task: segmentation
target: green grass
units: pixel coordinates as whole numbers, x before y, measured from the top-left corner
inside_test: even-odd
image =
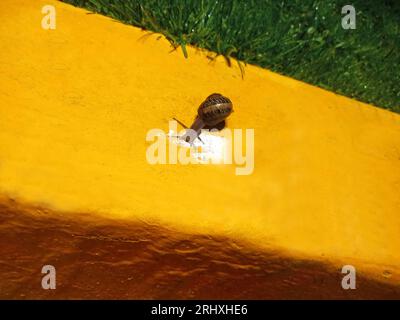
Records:
[[[176,46],[180,46],[186,56],[185,46],[189,44],[208,49],[228,58],[232,57],[246,63],[255,64],[338,93],[400,113],[400,0],[354,0],[350,2],[345,0],[211,0],[64,0],[64,1],[142,28],[164,34]],[[357,10],[357,30],[344,30],[341,25],[341,7],[351,3]]]

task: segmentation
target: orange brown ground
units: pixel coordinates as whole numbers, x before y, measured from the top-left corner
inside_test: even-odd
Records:
[[[101,219],[91,215],[77,215],[75,220],[60,213],[38,207],[23,205],[12,200],[3,200],[0,205],[0,299],[217,299],[395,299],[400,297],[400,287],[395,287],[357,275],[357,290],[343,290],[340,285],[342,276],[339,270],[329,265],[305,260],[295,260],[276,252],[261,252],[227,238],[176,233],[163,227],[144,223],[129,224],[121,221]],[[47,264],[55,265],[57,272],[57,290],[43,290],[41,286],[41,267]]]

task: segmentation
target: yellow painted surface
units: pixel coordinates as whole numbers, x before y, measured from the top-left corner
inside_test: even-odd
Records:
[[[0,193],[24,201],[72,212],[91,212],[109,217],[157,223],[178,231],[222,235],[246,241],[261,248],[279,249],[291,255],[344,264],[352,264],[377,279],[399,284],[400,246],[400,116],[320,89],[253,66],[246,66],[244,80],[237,67],[228,67],[223,59],[209,60],[204,52],[188,47],[189,59],[185,59],[180,50],[172,51],[168,41],[140,30],[59,2],[48,0],[1,0],[0,9]],[[146,160],[146,132],[153,128],[168,129],[168,121],[174,116],[187,123],[191,122],[201,101],[212,92],[220,92],[232,99],[235,111],[228,121],[228,128],[255,128],[255,170],[250,176],[235,176],[235,165],[149,165]],[[55,5],[57,12],[57,30],[42,30],[41,25],[41,7],[47,4]]]

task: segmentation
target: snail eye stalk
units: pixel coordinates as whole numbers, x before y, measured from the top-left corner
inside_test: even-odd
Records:
[[[186,129],[188,129],[188,127],[180,121],[174,117],[173,119],[179,123],[180,125]]]
[[[188,129],[190,129],[187,126],[180,121],[174,117],[173,116],[173,120],[177,121],[183,128]],[[185,138],[185,142],[190,143],[190,136],[188,136]],[[195,137],[198,139],[204,144],[204,142],[200,137],[200,136]]]

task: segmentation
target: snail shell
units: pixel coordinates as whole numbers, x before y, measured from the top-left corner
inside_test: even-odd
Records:
[[[187,133],[185,133],[182,139],[189,143],[193,143],[194,140],[198,137],[200,133],[202,128],[206,126],[210,127],[218,124],[225,120],[233,111],[233,107],[232,103],[230,99],[218,93],[213,93],[207,97],[203,103],[199,106],[198,110],[198,114],[195,120],[191,126]]]
[[[206,126],[213,126],[225,120],[233,111],[233,107],[232,103],[229,98],[225,97],[218,93],[214,93],[206,98],[204,102],[200,106],[198,110],[198,117],[200,117]]]

